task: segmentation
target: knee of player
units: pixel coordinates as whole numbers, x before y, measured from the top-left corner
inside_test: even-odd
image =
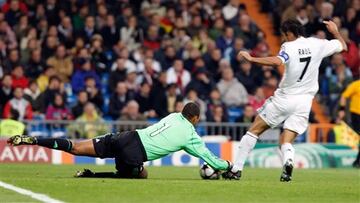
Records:
[[[79,144],[75,143],[77,142],[72,142],[72,149],[71,147],[70,153],[75,154],[73,155],[79,154],[80,150],[80,148]]]

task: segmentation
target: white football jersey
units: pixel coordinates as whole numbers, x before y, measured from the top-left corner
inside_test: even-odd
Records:
[[[300,37],[295,40],[290,42],[286,42],[282,44],[278,57],[281,59],[285,66],[285,71],[282,79],[276,93],[291,95],[309,94],[314,96],[317,92],[319,87],[318,82],[319,67],[323,58],[331,55],[337,52],[341,52],[343,48],[340,41],[336,39],[330,40],[320,39],[311,37],[309,38]]]

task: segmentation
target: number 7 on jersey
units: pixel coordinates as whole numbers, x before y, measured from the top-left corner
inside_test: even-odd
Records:
[[[311,60],[311,57],[307,57],[303,58],[300,58],[300,62],[306,62],[305,66],[300,77],[297,81],[297,82],[301,82],[301,81],[305,74],[309,64]]]

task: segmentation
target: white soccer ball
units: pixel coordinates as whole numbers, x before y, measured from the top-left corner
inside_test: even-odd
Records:
[[[202,178],[203,179],[209,179],[213,180],[218,179],[220,178],[220,174],[219,171],[216,171],[212,168],[206,164],[205,164],[201,166],[200,171],[200,175]]]

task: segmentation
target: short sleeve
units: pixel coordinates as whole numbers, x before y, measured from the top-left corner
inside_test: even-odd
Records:
[[[323,57],[327,57],[334,54],[334,53],[341,52],[343,49],[342,45],[340,41],[336,39],[332,39],[334,40],[321,40],[322,42],[322,55]]]
[[[289,56],[288,52],[287,54],[286,46],[284,43],[281,47],[281,48],[277,56],[282,62],[284,64],[288,62],[290,57]]]

